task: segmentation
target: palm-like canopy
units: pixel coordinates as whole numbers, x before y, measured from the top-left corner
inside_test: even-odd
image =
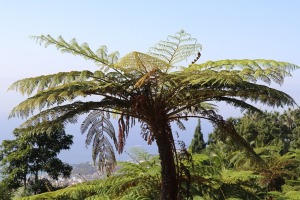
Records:
[[[149,144],[156,140],[161,160],[163,181],[170,176],[175,176],[170,180],[162,183],[165,191],[164,199],[176,199],[166,193],[172,190],[172,183],[177,184],[173,153],[176,153],[170,123],[174,121],[182,127],[181,119],[192,117],[206,118],[226,130],[229,135],[236,138],[253,156],[258,157],[244,139],[237,134],[233,127],[216,114],[213,106],[208,103],[214,101],[218,102],[223,101],[236,107],[258,111],[256,107],[245,101],[259,102],[271,106],[295,105],[294,100],[288,95],[282,92],[264,85],[256,84],[257,81],[268,83],[273,82],[282,84],[284,77],[290,76],[290,72],[299,67],[289,63],[270,60],[223,60],[214,62],[210,61],[202,64],[195,64],[200,54],[201,47],[196,40],[183,31],[179,31],[175,36],[169,36],[166,41],[161,41],[146,54],[138,52],[132,52],[119,59],[117,51],[108,55],[105,46],[100,47],[96,52],[92,51],[86,43],[79,45],[74,38],[69,44],[60,37],[56,40],[49,36],[33,37],[46,46],[53,44],[61,51],[79,55],[94,62],[101,68],[94,72],[86,70],[82,71],[62,72],[55,74],[23,79],[14,83],[10,88],[31,96],[12,110],[10,117],[28,117],[33,114],[21,127],[29,129],[31,133],[43,132],[69,122],[74,123],[79,115],[91,113],[83,124],[82,131],[86,131],[90,125],[93,129],[88,135],[88,143],[94,138],[94,155],[99,156],[100,166],[112,166],[114,162],[113,150],[104,134],[105,132],[112,138],[119,153],[122,152],[130,126],[137,119],[142,125],[142,135]],[[118,114],[119,130],[117,136],[107,120],[109,114]],[[176,64],[198,53],[198,57],[188,66],[176,71]],[[95,96],[93,101],[76,100],[77,97],[86,97]]]

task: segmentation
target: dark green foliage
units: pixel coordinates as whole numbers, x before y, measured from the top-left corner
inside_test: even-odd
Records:
[[[194,138],[192,139],[190,147],[189,147],[192,153],[200,153],[204,148],[205,150],[206,144],[203,138],[203,134],[201,130],[201,122],[199,118],[194,134]]]
[[[262,199],[266,198],[287,199],[297,199],[300,193],[294,192],[299,185],[300,172],[299,174],[300,155],[298,149],[300,144],[298,138],[294,134],[300,125],[299,120],[300,120],[299,109],[292,110],[290,108],[281,114],[277,112],[265,112],[261,114],[247,113],[243,116],[239,118],[233,118],[229,119],[234,125],[239,134],[243,136],[252,146],[257,154],[266,161],[264,165],[256,165],[249,158],[249,154],[238,151],[236,143],[229,138],[226,134],[217,128],[214,131],[210,136],[210,142],[207,150],[212,157],[217,157],[214,160],[221,164],[222,169],[231,169],[237,172],[241,170],[250,170],[256,177],[248,187],[252,191],[256,191],[255,195]],[[227,192],[232,192],[232,189],[226,187]]]
[[[34,193],[41,192],[46,192],[39,186],[43,187],[39,178],[40,173],[45,172],[53,179],[58,179],[58,176],[69,177],[72,169],[70,165],[62,162],[57,156],[61,150],[69,149],[73,142],[72,140],[73,136],[66,134],[63,129],[53,131],[50,135],[43,133],[39,134],[34,137],[27,136],[25,132],[16,129],[14,132],[15,140],[5,140],[2,142],[0,151],[2,172],[5,183],[10,190],[16,189],[24,185],[25,189],[31,189]],[[30,180],[27,176],[31,176]]]
[[[58,189],[54,187],[48,179],[44,178],[36,180],[29,179],[28,182],[27,191],[33,194],[38,194],[46,192],[51,191],[57,190]]]
[[[188,171],[189,177],[186,172],[181,174],[180,191],[181,199],[210,200],[241,199],[258,200],[274,198],[279,199],[293,200],[298,198],[300,186],[298,165],[300,164],[300,152],[291,153],[281,156],[277,152],[276,148],[268,146],[255,150],[270,164],[264,168],[258,168],[247,163],[248,158],[242,152],[232,152],[222,156],[230,162],[240,162],[240,164],[230,165],[219,165],[220,155],[217,150],[208,152],[207,149],[202,153],[189,156],[183,152],[180,153],[180,164],[184,165],[184,169]],[[55,191],[29,197],[23,198],[23,200],[57,199],[66,200],[91,200],[95,199],[116,200],[127,200],[138,199],[157,200],[161,198],[159,194],[161,181],[159,159],[150,155],[145,151],[138,149],[134,149],[130,155],[133,159],[132,162],[123,162],[119,164],[120,169],[109,177],[103,179],[87,182]],[[276,184],[281,184],[281,190],[275,191],[270,190],[273,186],[277,187]],[[284,183],[280,183],[279,177],[283,177]],[[214,154],[218,154],[217,160]]]
[[[11,200],[12,196],[12,191],[8,188],[6,183],[2,181],[0,181],[0,199],[3,200]]]
[[[229,119],[234,125],[238,133],[250,143],[253,148],[258,148],[271,145],[280,148],[281,155],[286,153],[300,148],[300,141],[298,136],[300,128],[300,110],[298,109],[293,110],[290,108],[281,114],[277,112],[265,112],[260,114],[256,113],[247,112],[243,117],[237,118],[231,118]],[[234,141],[232,141],[227,137],[225,133],[216,128],[210,136],[209,142],[217,141],[220,140],[231,144],[227,147],[231,150],[229,151],[234,151],[238,149]]]

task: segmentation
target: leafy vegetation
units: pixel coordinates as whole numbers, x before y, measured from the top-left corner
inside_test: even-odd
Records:
[[[143,150],[134,149],[132,153],[133,162],[125,162],[119,163],[120,169],[113,175],[104,179],[86,182],[78,185],[69,187],[64,189],[24,198],[29,200],[46,199],[94,199],[123,199],[121,200],[130,199],[159,199],[160,191],[160,166],[158,157],[153,157]]]
[[[276,136],[270,141],[262,138],[271,138],[265,130],[266,126],[280,128],[277,130],[285,130],[286,124],[285,122],[287,113],[297,113],[299,109],[293,110],[289,109],[282,114],[270,112],[264,112],[262,116],[258,115],[252,116],[249,122],[249,118],[252,114],[247,112],[242,118],[230,118],[234,122],[236,130],[244,130],[244,132],[239,132],[248,142],[248,131],[257,131],[256,138],[251,138],[252,143],[261,145],[258,147],[254,146],[254,150],[264,161],[267,165],[256,165],[247,153],[239,150],[230,138],[223,135],[217,127],[210,135],[210,139],[208,145],[200,153],[192,154],[186,151],[185,143],[178,144],[182,148],[178,150],[179,167],[177,166],[180,173],[180,199],[203,199],[207,200],[238,199],[244,200],[279,199],[291,200],[298,199],[300,194],[300,175],[299,171],[300,161],[300,151],[291,145],[284,154],[282,150],[286,148],[286,145],[281,144]],[[118,163],[119,169],[108,177],[99,180],[89,181],[62,189],[33,196],[25,197],[20,199],[26,200],[49,199],[70,199],[75,200],[106,199],[160,199],[160,185],[162,182],[160,173],[161,168],[158,156],[152,156],[142,149],[134,148],[130,154],[132,161]],[[291,132],[296,130],[300,123],[300,116],[295,114],[294,121],[294,125]],[[275,114],[279,120],[270,124],[269,118],[273,118]],[[224,137],[219,139],[214,138],[220,135]],[[264,145],[260,140],[269,142]],[[241,126],[250,128],[239,129]],[[270,130],[269,135],[275,135]],[[253,124],[250,126],[245,126],[245,124]],[[277,142],[282,145],[274,145]],[[256,120],[260,118],[265,120]],[[283,135],[288,132],[282,132]]]
[[[281,114],[277,112],[265,112],[259,115],[254,113],[246,113],[242,118],[231,118],[230,121],[232,121],[239,133],[253,146],[256,153],[265,161],[263,165],[257,165],[250,160],[246,153],[240,152],[235,142],[226,136],[221,130],[217,129],[210,135],[209,145],[206,150],[217,162],[221,166],[222,170],[233,170],[234,173],[244,170],[248,171],[257,176],[249,185],[259,199],[298,199],[299,193],[299,180],[300,175],[299,170],[300,159],[299,144],[297,138],[297,131],[300,124],[300,120],[299,109],[292,110],[290,108]]]
[[[141,136],[150,144],[155,141],[158,147],[161,170],[160,199],[181,199],[182,192],[181,183],[186,182],[185,190],[188,198],[192,177],[177,153],[172,130],[170,124],[176,122],[180,129],[185,129],[182,121],[194,117],[208,119],[249,154],[252,161],[264,165],[266,161],[258,155],[244,138],[239,135],[230,121],[226,121],[218,114],[215,106],[209,103],[212,101],[225,102],[233,106],[259,113],[261,111],[250,102],[257,102],[269,106],[291,106],[295,104],[294,100],[288,95],[283,92],[267,86],[255,83],[258,81],[269,84],[273,82],[281,84],[286,76],[290,76],[291,71],[299,67],[288,62],[279,62],[272,60],[232,60],[210,61],[200,64],[196,64],[200,57],[201,46],[197,41],[184,31],[179,32],[154,46],[147,54],[134,51],[119,59],[119,52],[107,53],[107,48],[103,46],[93,52],[85,42],[80,46],[74,38],[68,43],[61,37],[55,39],[48,35],[32,37],[45,46],[54,45],[62,52],[81,56],[86,59],[94,61],[100,69],[93,72],[88,70],[80,71],[64,72],[20,80],[16,82],[9,88],[30,96],[11,111],[10,117],[31,117],[21,125],[20,129],[25,129],[29,135],[34,136],[41,132],[50,133],[51,129],[59,127],[68,123],[76,123],[79,115],[88,114],[82,126],[82,133],[88,131],[86,143],[93,145],[93,156],[94,162],[98,157],[99,169],[108,174],[112,173],[116,162],[113,147],[109,142],[112,141],[118,153],[122,153],[131,126],[137,122],[141,124]],[[109,121],[111,115],[115,115],[118,119],[118,134],[115,134],[114,129]],[[196,58],[184,67],[178,65],[192,56]],[[90,101],[84,101],[87,96],[97,97]],[[185,158],[190,161],[186,153]],[[40,112],[31,116],[36,111]]]
[[[58,176],[69,177],[72,169],[70,165],[62,162],[57,156],[60,151],[65,149],[69,149],[73,142],[72,140],[73,136],[67,135],[63,129],[53,130],[50,135],[43,133],[39,134],[34,137],[29,137],[20,130],[15,130],[14,132],[15,140],[4,140],[0,146],[0,159],[1,173],[3,177],[2,184],[7,189],[5,190],[13,191],[23,186],[24,191],[30,194],[35,194],[45,192],[52,188],[53,188],[48,180],[39,179],[40,173],[46,173],[53,179],[58,179]]]
[[[12,192],[3,181],[0,181],[0,189],[1,199],[4,200],[10,200],[12,197]]]

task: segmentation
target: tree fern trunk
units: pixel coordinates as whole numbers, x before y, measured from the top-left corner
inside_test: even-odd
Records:
[[[161,198],[164,200],[177,200],[178,198],[178,183],[176,171],[176,167],[174,158],[173,145],[173,137],[171,133],[167,133],[169,132],[165,130],[163,132],[159,132],[156,136],[156,141],[158,148],[161,164],[161,175],[162,179],[161,188]]]
[[[35,173],[35,177],[34,186],[35,184],[34,190],[34,194],[38,194],[38,192],[37,189],[38,191],[37,186],[38,188],[41,186],[38,186],[38,170],[36,170]]]

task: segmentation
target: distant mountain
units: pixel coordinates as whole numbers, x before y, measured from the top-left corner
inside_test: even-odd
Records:
[[[94,166],[94,164],[90,162],[84,162],[86,163],[72,164],[70,165],[73,167],[72,174],[89,175],[93,174],[98,173],[97,166]]]

